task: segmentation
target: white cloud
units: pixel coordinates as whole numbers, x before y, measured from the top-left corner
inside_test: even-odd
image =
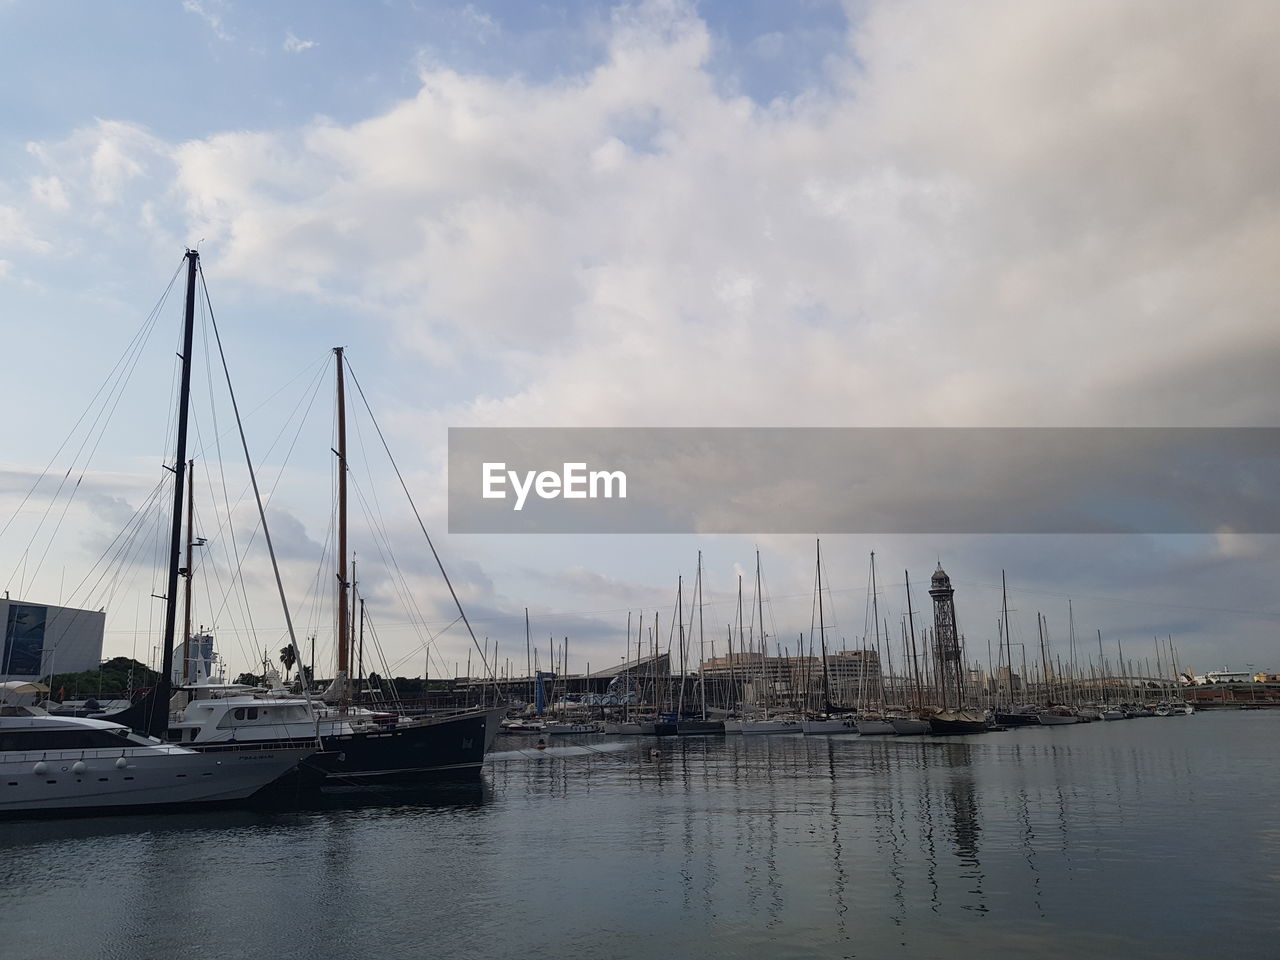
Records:
[[[235,39],[224,27],[221,13],[219,11],[221,4],[218,0],[183,0],[183,9],[203,19],[218,39],[225,42]]]
[[[312,48],[317,46],[317,42],[313,40],[304,40],[300,39],[291,31],[289,31],[283,43],[283,48],[286,52],[293,53],[298,53]]]
[[[407,435],[434,436],[445,425],[1259,424],[1277,419],[1274,237],[1280,234],[1274,118],[1280,111],[1280,11],[1269,3],[1238,4],[1228,13],[1198,2],[1036,4],[923,2],[858,5],[846,56],[827,63],[830,83],[765,105],[725,93],[710,71],[711,32],[688,3],[652,2],[618,8],[607,26],[598,68],[546,81],[464,74],[439,64],[422,71],[417,94],[357,123],[321,119],[293,130],[225,130],[170,144],[129,123],[104,120],[61,141],[36,145],[28,209],[10,197],[0,217],[12,261],[71,211],[99,225],[127,222],[158,234],[206,238],[221,277],[300,292],[381,324],[411,364],[426,361],[460,383],[453,408],[388,412]],[[223,34],[215,6],[185,4]],[[756,53],[784,51],[776,38],[761,39]],[[1225,556],[1239,551],[1229,537],[1216,548]],[[501,32],[481,13],[476,28]]]

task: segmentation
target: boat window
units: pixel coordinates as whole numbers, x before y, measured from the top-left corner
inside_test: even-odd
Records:
[[[258,710],[255,706],[247,709],[247,715],[249,720],[256,720],[258,717]]]
[[[120,734],[115,729],[47,729],[7,730],[0,733],[0,751],[25,751],[71,749],[118,748],[121,744]]]
[[[234,718],[237,720],[243,720],[245,717],[245,708],[236,708],[234,711]]]

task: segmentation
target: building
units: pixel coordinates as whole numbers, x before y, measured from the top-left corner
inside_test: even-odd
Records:
[[[54,673],[72,673],[99,668],[101,661],[105,616],[105,611],[88,611],[6,598],[0,599],[0,621],[4,630],[4,641],[0,656],[0,680],[36,680]]]
[[[757,654],[732,654],[702,661],[701,675],[708,680],[728,680],[732,677],[740,686],[743,700],[750,703],[788,703],[799,696],[810,697],[821,691],[823,676],[821,657],[762,657]],[[852,703],[880,697],[881,671],[878,655],[875,650],[848,650],[827,655],[828,698],[835,703]]]
[[[192,636],[185,648],[180,642],[176,645],[171,682],[178,685],[196,682],[201,679],[214,677],[214,666],[218,656],[214,650],[214,636],[201,627],[201,631]],[[184,651],[186,659],[185,670],[183,661]]]

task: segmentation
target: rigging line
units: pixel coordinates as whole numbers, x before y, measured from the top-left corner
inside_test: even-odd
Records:
[[[376,652],[385,674],[381,679],[386,681],[392,694],[392,699],[399,700],[399,695],[394,680],[393,669],[388,665],[385,654],[377,637],[376,629],[371,616],[366,613],[365,618],[366,629],[371,639],[371,646]]]
[[[208,301],[208,295],[201,270],[201,282],[204,289],[210,323],[213,329],[227,383],[229,393],[239,432],[247,466],[253,486],[265,541],[267,546],[283,612],[285,617],[290,642],[297,662],[302,662],[301,651],[297,643],[280,572],[265,516],[265,508],[260,495],[234,393],[225,356],[211,305]],[[310,708],[311,697],[307,685],[303,684],[303,692]],[[317,714],[317,732],[316,739],[319,744],[319,719]]]
[[[234,546],[239,557],[238,548],[235,544],[235,530],[229,520],[224,524],[220,510],[224,506],[230,509],[225,497],[222,503],[211,495],[210,500],[218,527],[208,540],[219,543],[222,549],[221,559],[212,549],[207,553],[205,567],[212,566],[218,574],[225,569],[231,578],[231,586],[225,588],[220,578],[217,585],[223,589],[224,601],[227,591],[234,588],[234,570],[238,568],[232,561],[228,541]],[[229,611],[227,615],[233,624],[249,623],[247,598],[237,595],[237,610]],[[209,460],[200,460],[211,494],[216,490],[209,466]],[[225,471],[220,452],[217,461],[222,490],[226,494]],[[256,658],[247,656],[241,633],[237,631],[236,635],[242,657],[252,664]],[[209,607],[212,621],[216,624],[221,618],[226,602],[214,613],[211,601]],[[226,526],[230,535],[226,539],[218,535]],[[216,595],[211,589],[207,594],[211,598]],[[248,634],[252,636],[252,630],[247,630]],[[238,619],[235,612],[241,615]]]
[[[74,609],[69,623],[54,640],[51,646],[46,642],[47,649],[55,650],[68,635],[80,616],[96,606],[105,606],[105,603],[91,605],[89,598],[102,580],[113,569],[117,571],[114,581],[119,582],[119,569],[116,565],[117,560],[129,547],[133,540],[133,535],[116,547],[117,542],[129,528],[133,526],[135,536],[141,525],[133,523],[143,515],[148,506],[144,504],[130,519],[128,526],[120,532],[87,575],[69,595],[73,598],[78,597],[80,589],[101,563],[103,568],[97,582],[86,594],[86,598],[82,607]],[[109,594],[114,595],[114,586]]]
[[[312,638],[318,638],[321,614],[321,593],[326,583],[325,572],[330,566],[330,555],[332,550],[334,527],[336,521],[332,511],[330,511],[329,521],[316,570],[302,604],[303,608],[308,611],[308,625],[305,634]],[[330,655],[327,647],[325,655]]]
[[[365,467],[365,475],[372,478],[373,474],[368,458],[367,450],[363,440],[363,435],[360,424],[360,418],[355,416],[351,418],[357,441]],[[377,484],[371,482],[371,492],[380,526],[385,530],[386,526],[377,492]]]
[[[104,379],[37,479],[13,513],[0,530],[1,539],[50,470],[63,450],[75,435],[84,420],[94,408],[101,394],[117,376],[117,372],[137,346],[139,339],[145,344],[164,304],[182,268],[180,263],[168,285],[151,311]]]
[[[410,616],[410,623],[417,630],[418,626],[411,617],[416,613],[422,629],[433,642],[436,638],[428,626],[425,616],[417,603],[406,577],[401,569],[385,529],[380,527],[372,515],[361,485],[353,476],[348,478],[355,488],[358,500],[374,534],[373,539],[385,566],[389,566],[395,573],[393,581],[406,611]]]
[[[320,554],[315,575],[308,589],[304,602],[309,611],[309,633],[312,638],[319,638],[321,619],[324,613],[329,611],[331,606],[322,596],[328,583],[325,573],[332,565],[332,558],[334,547],[336,518],[331,510],[329,520],[329,524]],[[334,647],[327,645],[324,649],[325,658],[334,655]]]
[[[142,527],[142,521],[149,513],[154,502],[164,487],[164,479],[161,477],[141,506],[136,509],[130,518],[107,546],[85,575],[69,594],[72,598],[82,596],[81,592],[98,567],[104,563],[108,565],[93,586],[84,593],[87,602],[102,579],[111,562],[111,557],[120,555]],[[122,538],[126,538],[125,543],[121,544]]]
[[[1031,595],[1052,597],[1058,599],[1080,599],[1098,602],[1105,602],[1206,612],[1240,614],[1268,618],[1280,618],[1280,611],[1271,611],[1191,605],[1139,599],[1078,594],[1074,592],[1070,594],[1020,587],[1018,592]],[[980,587],[998,590],[999,584],[988,584],[974,581],[952,580],[955,584]]]
[[[253,415],[264,408],[296,381],[305,375],[318,370],[314,375],[318,377],[322,375],[324,364],[330,359],[327,353],[301,369],[269,396],[258,404],[255,408],[245,415],[245,420],[252,420]],[[218,441],[232,434],[233,430],[229,428],[224,431],[215,434],[214,443],[216,449],[221,450]],[[198,460],[205,457],[207,447],[202,446],[197,449],[193,458]],[[210,403],[213,404],[212,382],[209,383]],[[276,443],[284,432],[283,427],[276,437]],[[264,458],[269,456],[274,446],[273,442],[273,447],[268,449]],[[206,348],[206,367],[209,363],[208,352]],[[292,418],[292,414],[286,419],[285,426]],[[204,335],[207,343],[207,331]],[[296,413],[296,404],[294,410]],[[302,396],[306,396],[305,392]]]
[[[214,439],[222,501],[226,518],[224,523],[217,511],[218,504],[215,500],[215,517],[219,517],[217,529],[212,536],[221,541],[228,570],[234,569],[239,570],[243,563],[232,519],[233,512],[244,501],[248,486],[243,487],[234,507],[231,506],[227,484],[225,464],[221,447],[222,432],[218,428],[217,409],[213,391],[214,380],[210,364],[212,352],[208,347],[208,325],[202,322],[202,335],[204,339],[206,372],[211,412],[214,424]],[[251,411],[249,416],[266,405],[287,387],[313,368],[322,371],[327,358],[327,353],[307,367],[302,369],[270,396]],[[239,581],[240,588],[236,594],[236,603],[246,623],[252,626],[252,617],[247,594],[243,588],[243,581]],[[237,588],[237,580],[233,577],[223,594],[221,606],[212,615],[216,622],[226,608],[229,592]],[[225,526],[228,530],[231,549],[236,554],[237,562],[233,567],[226,541],[220,535]],[[293,416],[292,412],[266,454],[270,454]],[[208,296],[206,287],[205,297],[201,304],[203,321]],[[240,654],[245,655],[243,639],[236,635],[241,647]],[[207,458],[204,458],[206,463],[206,475],[208,475]],[[251,664],[255,658],[247,658]],[[319,373],[317,373],[317,387],[319,382]],[[251,543],[246,545],[246,553]]]
[[[414,515],[427,542],[443,578],[458,609],[461,619],[466,626],[472,642],[484,661],[485,654],[473,631],[437,551],[409,491],[397,464],[392,456],[384,435],[374,416],[361,386],[352,369],[349,360],[344,357],[346,365],[372,423],[413,511]]]
[[[310,401],[298,423],[298,427],[281,463],[280,469],[277,473],[264,503],[267,506],[272,500],[279,485],[283,478],[285,469],[289,462],[296,447],[319,390],[319,379],[317,379],[316,390],[312,393]],[[237,578],[233,583],[233,587],[238,584],[242,586],[240,568],[247,556],[249,549],[256,538],[259,527],[256,524],[245,547],[244,555],[238,555],[237,572]],[[228,507],[227,524],[231,524],[231,515],[234,509],[238,508],[245,498],[243,494],[234,507]],[[226,604],[227,596],[224,594],[222,607],[218,609],[219,616]],[[287,421],[276,441],[288,426]],[[273,442],[271,449],[275,448],[276,442]],[[302,406],[300,400],[298,406]],[[249,490],[247,485],[245,491]]]
[[[231,521],[232,510],[227,485],[225,463],[221,448],[221,434],[217,427],[217,405],[213,401],[211,359],[212,351],[208,349],[208,324],[202,322],[202,332],[205,344],[206,378],[209,385],[210,401],[215,427],[215,444],[219,483],[222,499],[221,503],[212,498],[215,516],[218,520],[218,527],[213,536],[222,546],[222,551],[229,572],[239,569],[241,557],[234,525]],[[247,597],[237,596],[237,604],[246,624],[252,626]],[[253,664],[254,658],[247,657],[243,639],[237,634],[241,656]],[[218,511],[225,507],[227,538],[219,536],[223,529],[222,518]],[[226,606],[224,593],[223,602],[218,611],[213,613],[211,618],[217,622]],[[209,472],[208,461],[204,458],[206,477],[210,479],[210,490],[214,489]],[[237,562],[232,564],[231,559],[233,551]],[[233,587],[235,582],[233,572],[230,580]],[[205,315],[204,306],[202,301],[202,321]]]
[[[425,640],[419,639],[418,645],[395,662],[394,666],[398,667],[423,652],[431,653],[434,647],[438,647],[440,637],[460,621],[461,617],[456,617],[441,629],[435,637],[430,636]]]
[[[247,595],[243,588],[243,566],[257,534],[259,528],[256,523],[242,553],[239,547],[232,518],[233,513],[245,499],[245,494],[249,488],[247,484],[243,489],[234,507],[230,505],[228,492],[226,486],[225,470],[219,447],[218,459],[224,503],[226,507],[226,525],[229,530],[233,550],[236,556],[235,573],[222,598],[218,609],[213,615],[215,619],[220,617],[227,606],[231,593],[235,591],[237,603],[245,617],[252,635],[253,625],[253,617]],[[316,374],[316,386],[312,393],[306,409],[298,423],[298,428],[266,499],[269,503],[283,477],[285,468],[296,446],[301,433],[317,395],[323,367]],[[268,456],[284,434],[306,395],[303,394],[272,443],[268,451]],[[202,272],[201,281],[204,291],[204,299],[201,305],[203,318],[207,306],[209,320],[213,320],[212,309]],[[251,478],[256,493],[256,482],[250,469]],[[217,336],[216,321],[213,321],[215,339]],[[217,534],[224,528],[220,524]],[[230,568],[230,555],[227,562]],[[206,357],[212,352],[207,350]],[[205,335],[207,344],[207,329]],[[224,554],[226,552],[224,540]]]
[[[223,526],[220,516],[218,527],[213,536],[222,543],[229,571],[238,571],[243,561],[232,520],[233,508],[230,503],[226,479],[225,463],[221,447],[222,432],[218,429],[217,410],[213,389],[214,380],[208,339],[209,319],[212,315],[212,309],[202,271],[201,282],[204,295],[200,303],[202,336],[204,347],[207,386],[214,425],[216,458],[228,532],[228,538],[221,538]],[[256,640],[250,604],[244,591],[237,591],[236,604],[243,617],[242,621],[248,628],[248,636]],[[226,608],[228,592],[236,588],[236,572],[231,572],[230,581],[217,611],[212,611],[211,619],[217,622]],[[237,640],[242,658],[246,653],[244,638],[237,632]],[[231,565],[231,555],[226,548],[228,539],[236,558],[235,567]],[[208,476],[207,458],[201,458]],[[244,500],[243,488],[237,506]],[[251,664],[256,660],[256,656],[246,658]],[[218,504],[215,499],[214,508],[217,517]],[[233,623],[238,621],[230,615]]]
[[[39,536],[40,532],[63,491],[90,439],[96,434],[96,438],[69,494],[54,529],[50,534],[40,559],[31,575],[33,583],[77,492],[115,411],[123,397],[127,386],[141,358],[146,341],[135,338],[137,347],[119,370],[104,403],[98,410],[61,481],[49,501],[41,518],[29,540],[26,549],[30,550]],[[24,570],[23,582],[25,586],[26,576]]]
[[[106,607],[122,587],[131,581],[135,569],[145,554],[147,541],[143,536],[144,524],[141,516],[138,523],[133,526],[128,537],[105,563],[97,580],[86,594],[85,607]],[[142,508],[148,511],[154,508],[154,499]],[[158,499],[161,488],[159,486],[154,497]],[[109,574],[110,578],[103,588],[103,582]],[[97,593],[100,589],[104,589],[104,593]]]

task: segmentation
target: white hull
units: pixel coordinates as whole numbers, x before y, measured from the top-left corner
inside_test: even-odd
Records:
[[[1109,721],[1122,720],[1127,718],[1123,710],[1104,710],[1101,715],[1102,720]]]
[[[857,735],[859,731],[853,719],[824,719],[822,720],[806,720],[800,722],[801,730],[805,735]]]
[[[546,735],[580,735],[601,733],[600,725],[593,723],[550,723],[545,726],[544,731]]]
[[[779,734],[797,734],[802,733],[800,722],[796,720],[776,719],[768,720],[744,721],[741,732],[744,735]]]
[[[615,735],[636,736],[645,734],[644,728],[640,723],[624,722],[608,722],[603,725],[603,732],[608,735]]]
[[[0,813],[31,813],[85,809],[112,811],[130,808],[233,801],[248,798],[292,769],[315,750],[314,746],[249,747],[204,753],[160,745],[140,748],[53,750],[25,753],[7,750],[0,759]]]
[[[1079,718],[1073,715],[1067,715],[1044,713],[1038,715],[1039,724],[1044,725],[1062,725],[1073,724],[1079,722]]]
[[[856,723],[858,733],[864,736],[887,735],[894,735],[896,732],[891,722],[887,720],[879,719],[858,719]]]

